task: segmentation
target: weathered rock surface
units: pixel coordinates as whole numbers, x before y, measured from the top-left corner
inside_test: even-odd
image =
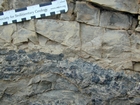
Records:
[[[100,17],[100,9],[97,8],[90,5],[85,2],[76,2],[75,14],[76,12],[77,16],[76,21],[77,19],[77,21],[92,25],[94,25],[98,26],[99,25]]]
[[[114,29],[121,29],[119,30],[123,29],[127,30],[132,28],[131,27],[133,23],[133,17],[129,15],[121,14],[123,13],[114,12],[102,11],[100,19],[100,26],[103,27]]]
[[[80,26],[79,28],[79,23],[75,22],[71,21],[73,22],[63,21],[49,19],[45,19],[47,20],[38,20],[36,24],[36,29],[37,33],[38,33],[50,39],[51,40],[52,40],[61,44],[69,47],[73,47],[75,48],[79,46],[80,44],[79,30]]]
[[[6,42],[9,42],[10,43],[12,39],[12,35],[16,30],[16,25],[12,24],[14,25],[3,26],[5,27],[1,26],[0,29],[0,38]]]
[[[126,105],[135,104],[133,105],[139,104],[140,95],[140,75],[135,73],[130,74],[126,74],[124,71],[116,72],[112,70],[106,70],[93,63],[89,63],[79,59],[71,62],[63,58],[64,54],[54,55],[47,53],[38,52],[26,53],[23,49],[16,52],[13,50],[9,51],[2,49],[0,51],[1,61],[0,68],[0,97],[1,105],[19,105],[17,104],[26,105],[51,105],[55,104],[60,105],[94,105],[92,104],[99,105],[117,105],[119,102],[119,105]]]
[[[122,0],[124,1],[120,0],[85,0],[87,1],[98,4],[101,6],[111,8],[119,11],[126,12],[134,14],[139,14],[139,8],[140,6],[139,5],[140,1],[138,0]]]
[[[82,24],[81,27],[81,31],[82,45],[82,50],[88,54],[96,59],[100,59],[102,56],[102,51],[101,53],[102,47],[102,39],[103,41],[102,37],[104,36],[104,28],[89,26],[88,26],[84,24]]]
[[[29,30],[27,30],[23,28],[21,28],[21,29],[14,33],[12,37],[13,37],[13,43],[15,44],[19,44],[23,42],[28,42],[28,39],[34,43],[37,43],[37,37],[36,33]]]
[[[87,2],[83,1],[67,0],[68,2],[69,12],[58,15],[41,19],[36,19],[9,25],[1,26],[0,29],[0,98],[0,105],[139,105],[140,103],[140,41],[139,24],[137,19],[139,7],[138,0],[103,0],[87,0]],[[28,0],[23,1],[19,0],[0,0],[0,10],[20,8],[35,4],[47,2],[51,0]]]
[[[74,11],[75,5],[74,3],[68,3],[68,12],[66,13],[61,14],[60,19],[62,20],[71,21],[75,19]]]
[[[140,72],[140,62],[135,63],[137,62],[135,62],[134,66],[134,70]]]
[[[3,1],[1,0],[0,3],[0,11],[3,11],[3,7],[2,4],[3,6]]]
[[[20,8],[26,7],[32,5],[39,4],[47,2],[50,2],[52,0],[27,0],[23,1],[19,0],[10,0],[6,3],[8,3],[10,10],[12,8],[14,9],[17,8],[15,9]]]
[[[114,57],[118,57],[122,54],[126,52],[130,52],[131,51],[130,46],[131,48],[129,36],[127,32],[128,31],[122,30],[106,30],[103,36],[103,52],[104,50],[103,54],[105,54],[104,57],[110,57],[108,58]]]

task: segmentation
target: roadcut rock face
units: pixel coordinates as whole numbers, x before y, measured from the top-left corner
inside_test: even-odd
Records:
[[[67,0],[69,9],[67,13],[62,14],[23,22],[0,26],[0,105],[139,105],[140,103],[140,33],[139,0],[117,0]],[[20,8],[36,4],[40,4],[46,2],[51,2],[48,0],[24,0],[26,1],[18,0],[0,0],[0,11],[2,11]]]

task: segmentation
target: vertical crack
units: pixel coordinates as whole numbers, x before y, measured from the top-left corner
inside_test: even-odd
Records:
[[[81,32],[82,34],[81,30],[82,31],[81,27],[82,29],[81,24],[80,22],[79,24],[79,31],[80,43],[80,56],[82,56],[82,35]]]

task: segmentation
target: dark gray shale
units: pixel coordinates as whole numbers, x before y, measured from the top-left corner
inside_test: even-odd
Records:
[[[55,55],[41,52],[33,52],[27,53],[23,50],[16,51],[12,50],[9,51],[1,48],[0,53],[0,105],[140,105],[140,74],[138,73],[127,74],[123,71],[116,72],[112,70],[106,70],[93,63],[86,62],[80,59],[74,60],[76,61],[71,62],[66,59],[64,59],[64,55],[62,54]]]

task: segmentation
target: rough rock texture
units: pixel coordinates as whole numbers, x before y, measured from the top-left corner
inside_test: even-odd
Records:
[[[0,54],[1,58],[0,71],[0,97],[1,105],[20,105],[18,104],[25,105],[131,105],[138,105],[140,98],[139,93],[140,95],[140,75],[136,73],[129,74],[129,71],[126,73],[123,71],[116,72],[112,70],[106,70],[102,68],[95,64],[86,62],[80,59],[72,61],[67,60],[63,58],[64,54],[54,55],[48,53],[38,52],[26,53],[23,49],[16,52],[13,50],[8,51],[1,48]]]
[[[97,25],[98,27],[99,23],[100,11],[100,9],[94,7],[87,4],[85,3],[87,2],[76,2],[76,6],[75,11],[77,13],[77,17],[76,20],[80,22],[83,22],[87,24],[93,25]]]
[[[110,8],[120,11],[127,12],[135,14],[138,14],[139,12],[139,8],[140,6],[139,5],[140,1],[138,0],[122,0],[124,1],[120,0],[85,0],[87,1],[95,3],[100,5],[104,7],[104,6]]]
[[[22,8],[28,6],[42,3],[49,2],[52,0],[23,0],[25,1],[19,0],[8,0],[9,9]]]
[[[139,12],[139,0],[78,0],[67,0],[69,9],[70,10],[66,13],[41,19],[37,19],[3,26],[0,26],[0,105],[139,105],[140,103],[140,39],[139,26],[140,15],[138,18]],[[51,0],[8,0],[0,0],[0,11],[11,9],[20,8],[31,5],[46,2]]]
[[[132,16],[123,14],[122,13],[114,12],[103,11],[100,18],[100,26],[103,27],[115,29],[126,29],[127,30],[133,28],[131,27],[133,23],[131,22],[133,22],[132,18],[133,20]]]
[[[66,46],[72,47],[76,47],[80,46],[79,30],[80,26],[79,28],[79,23],[75,22],[61,21],[52,20],[48,19],[49,20],[38,20],[36,23],[36,29],[37,33],[38,33],[43,36],[49,38],[49,39],[59,43]],[[70,28],[70,32],[69,30]]]
[[[74,20],[75,17],[73,13],[74,13],[75,4],[70,2],[68,5],[68,9],[69,9],[67,13],[61,14],[60,19],[63,20],[70,21]]]

